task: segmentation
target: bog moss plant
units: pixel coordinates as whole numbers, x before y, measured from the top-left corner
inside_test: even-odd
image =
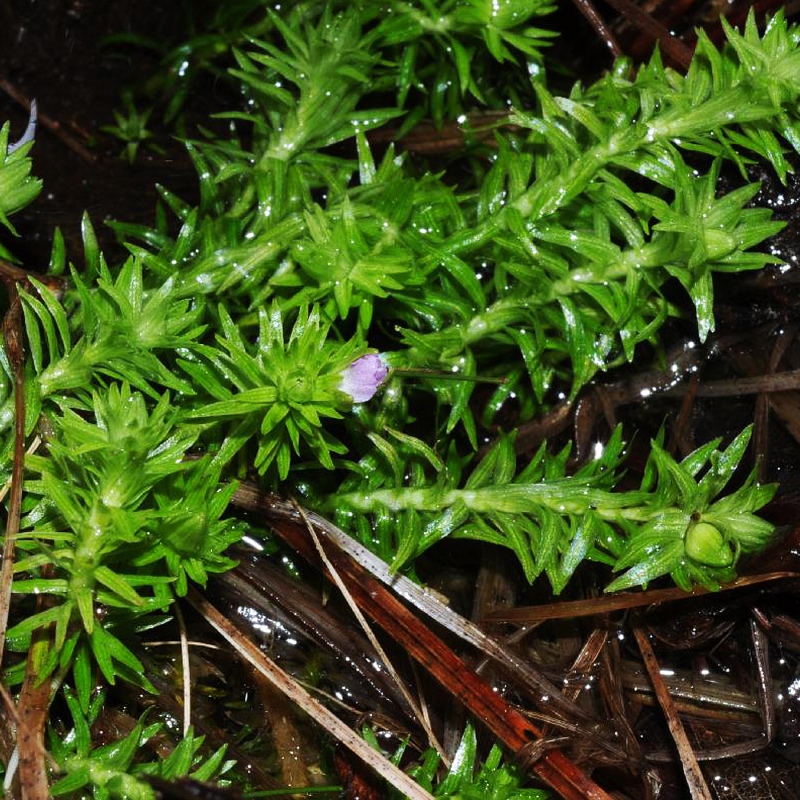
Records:
[[[242,107],[224,111],[231,135],[187,141],[201,190],[197,206],[162,188],[162,209],[152,228],[115,223],[130,256],[108,265],[85,217],[83,265],[73,266],[56,236],[49,271],[65,278],[59,291],[34,279],[20,288],[26,357],[23,368],[26,435],[42,437],[38,450],[26,458],[13,592],[47,598],[45,608],[10,618],[8,648],[23,653],[48,625],[55,631],[39,661],[39,678],[56,677],[75,725],[65,739],[53,733],[49,746],[62,773],[53,791],[74,796],[151,797],[141,774],[213,776],[225,761],[219,753],[200,764],[195,737],[165,767],[134,765],[132,755],[156,730],[143,720],[118,748],[90,750],[87,731],[98,713],[96,686],[124,680],[149,688],[136,650],[136,633],[167,614],[175,598],[233,564],[225,552],[244,530],[226,510],[238,478],[249,474],[266,488],[297,494],[403,571],[434,543],[459,536],[513,549],[530,581],[545,577],[558,594],[585,559],[606,565],[609,591],[644,586],[667,574],[684,589],[733,579],[739,557],[769,543],[773,527],[757,514],[774,492],[751,475],[724,494],[748,447],[749,428],[728,444],[713,440],[679,462],[656,440],[638,489],[618,490],[626,448],[618,429],[597,458],[570,472],[567,451],[543,447],[524,465],[517,464],[514,428],[503,432],[483,459],[477,450],[513,395],[521,424],[578,395],[596,375],[635,359],[642,343],[658,344],[663,322],[684,311],[663,290],[682,286],[702,342],[714,328],[714,274],[746,272],[776,261],[762,244],[782,226],[753,202],[759,187],[746,181],[748,164],[766,162],[784,180],[800,144],[800,31],[778,14],[759,32],[753,17],[718,50],[702,33],[687,75],[666,68],[657,53],[642,66],[622,59],[594,83],[560,95],[547,85],[548,1],[390,2],[302,2],[264,9],[256,38],[228,36],[215,51],[231,58],[229,77],[242,91]],[[433,165],[370,143],[370,131],[392,124],[398,137],[423,117],[462,124],[465,145]],[[10,218],[38,193],[30,143],[9,152],[7,124],[0,134],[0,223],[13,230]],[[7,479],[13,470],[15,362],[6,349],[0,362],[1,471]],[[469,128],[475,110],[498,112],[491,146]],[[726,162],[743,175],[739,188],[721,189],[718,175]],[[3,683],[13,687],[23,679],[24,661],[6,663]],[[473,394],[477,377],[496,381],[488,401]]]

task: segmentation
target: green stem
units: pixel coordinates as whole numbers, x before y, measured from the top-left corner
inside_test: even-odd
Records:
[[[388,509],[393,512],[410,510],[440,512],[457,504],[476,513],[529,513],[537,506],[566,515],[579,515],[593,509],[604,520],[612,522],[623,520],[643,522],[664,512],[665,508],[649,508],[646,503],[652,498],[648,493],[639,491],[615,493],[583,486],[568,479],[563,481],[531,484],[507,484],[473,490],[429,488],[380,490],[349,493],[335,496],[336,505],[343,503],[359,511],[368,512]]]
[[[722,90],[712,98],[694,104],[689,111],[669,109],[661,116],[644,123],[635,124],[588,148],[572,162],[572,167],[554,174],[551,178],[537,180],[506,207],[502,208],[474,227],[468,239],[459,232],[442,247],[445,251],[457,254],[473,248],[491,239],[495,232],[507,228],[504,220],[509,208],[520,214],[528,224],[554,214],[580,195],[599,171],[631,154],[704,131],[758,121],[775,116],[776,110],[770,102],[754,97],[754,80]],[[669,172],[674,172],[674,164],[663,164]]]

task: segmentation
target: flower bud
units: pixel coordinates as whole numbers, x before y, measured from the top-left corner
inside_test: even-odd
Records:
[[[723,535],[717,527],[705,522],[699,522],[692,525],[687,532],[685,540],[685,549],[688,556],[698,562],[713,567],[727,567],[733,562],[733,553],[730,546],[725,540]]]
[[[351,397],[354,403],[363,403],[371,399],[386,379],[388,372],[388,368],[384,363],[382,356],[378,354],[367,354],[357,359],[343,370],[338,388]]]
[[[29,142],[34,142],[37,122],[37,105],[35,99],[31,101],[29,122],[23,135],[18,141],[8,144],[7,149],[7,155],[9,155]]]

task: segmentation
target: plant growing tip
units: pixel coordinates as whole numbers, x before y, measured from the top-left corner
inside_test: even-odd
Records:
[[[734,553],[720,530],[715,526],[705,522],[698,522],[691,525],[686,533],[685,548],[687,556],[702,564],[712,567],[728,567],[734,562]]]

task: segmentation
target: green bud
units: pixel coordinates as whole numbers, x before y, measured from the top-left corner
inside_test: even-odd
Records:
[[[722,258],[730,254],[736,249],[737,243],[736,238],[730,234],[722,230],[709,229],[705,231],[705,241],[707,253],[709,260],[714,260]]]
[[[688,529],[685,540],[685,547],[687,555],[694,560],[703,564],[713,567],[727,567],[733,562],[733,552],[718,528],[706,522],[698,522]]]

